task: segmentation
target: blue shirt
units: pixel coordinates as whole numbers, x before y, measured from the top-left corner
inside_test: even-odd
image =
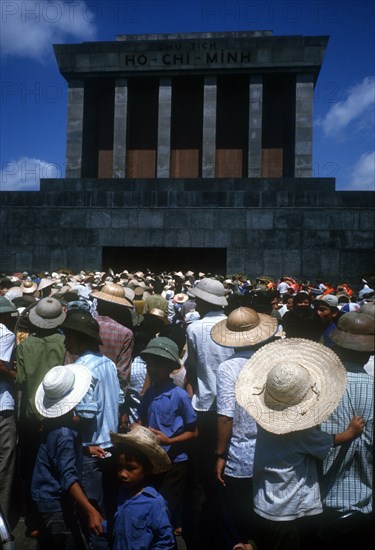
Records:
[[[120,493],[120,502],[115,515],[114,528],[114,539],[112,550],[148,550],[155,549],[175,550],[175,541],[169,515],[167,504],[163,497],[153,487],[145,487],[142,492],[126,500],[124,492]]]
[[[92,421],[83,423],[81,434],[84,446],[95,445],[99,445],[103,448],[108,448],[113,446],[110,437],[110,432],[117,432],[119,420],[119,405],[125,400],[119,383],[116,366],[110,359],[99,353],[95,353],[87,352],[75,361],[76,364],[82,364],[90,368],[92,376],[91,384],[88,391],[80,403],[75,407],[76,415]]]
[[[192,406],[189,396],[185,390],[176,386],[172,381],[168,381],[164,387],[158,391],[152,386],[146,391],[140,403],[139,412],[139,417],[143,425],[161,431],[168,437],[174,437],[186,431],[187,427],[194,430],[197,419],[197,415]],[[162,445],[173,463],[187,460],[188,458],[185,448],[185,442],[169,445]]]
[[[32,498],[36,502],[40,512],[56,512],[62,510],[61,501],[61,497],[63,493],[68,491],[72,484],[79,481],[81,476],[82,448],[81,441],[76,432],[68,427],[61,427],[50,430],[46,430],[42,432],[40,445],[34,469],[31,488]]]

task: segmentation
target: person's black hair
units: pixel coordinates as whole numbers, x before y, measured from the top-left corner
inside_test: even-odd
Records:
[[[175,342],[179,350],[179,355],[181,355],[183,350],[186,343],[186,334],[185,330],[181,327],[177,325],[168,325],[159,332],[159,336],[166,337],[170,339]]]
[[[152,336],[150,333],[146,332],[141,329],[140,329],[134,332],[134,343],[132,355],[133,358],[139,356],[140,352],[144,350],[149,342],[152,338]]]
[[[332,348],[334,352],[338,355],[342,362],[346,362],[355,363],[359,364],[363,366],[368,362],[371,355],[371,353],[366,351],[362,351],[354,350],[342,347],[334,344],[333,348]]]
[[[293,296],[287,293],[286,292],[283,296],[282,300],[283,304],[287,304],[287,303],[289,299],[293,299]]]
[[[97,310],[100,315],[107,316],[114,320],[120,324],[131,330],[133,329],[133,325],[131,313],[130,308],[120,304],[103,300],[97,300]]]
[[[311,297],[308,293],[304,292],[298,292],[293,298],[293,303],[294,307],[303,302],[307,299],[307,301],[308,299],[310,306],[312,302]]]

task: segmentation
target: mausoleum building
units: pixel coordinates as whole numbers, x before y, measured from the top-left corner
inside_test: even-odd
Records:
[[[65,179],[41,180],[41,191],[33,193],[2,193],[2,228],[6,235],[1,254],[2,269],[24,268],[33,270],[66,266],[72,269],[138,268],[203,269],[225,273],[244,272],[250,277],[262,274],[278,277],[284,273],[297,277],[357,277],[373,269],[374,231],[374,194],[369,192],[337,192],[333,179],[313,177],[313,109],[314,91],[328,42],[328,36],[274,36],[271,31],[200,33],[168,35],[124,35],[111,42],[54,45],[58,67],[68,86],[68,108]],[[13,250],[14,241],[22,242],[22,249]],[[21,232],[26,220],[28,228],[27,235]]]

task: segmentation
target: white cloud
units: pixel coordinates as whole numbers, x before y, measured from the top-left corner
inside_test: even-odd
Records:
[[[2,0],[0,4],[1,13],[0,24],[0,45],[3,56],[13,56],[30,58],[36,61],[45,62],[52,53],[52,43],[65,43],[69,37],[78,40],[94,40],[96,31],[95,22],[100,14],[93,12],[93,8],[98,7],[94,1],[87,5],[81,0],[68,1],[58,0]]]
[[[352,178],[350,188],[353,190],[362,190],[375,191],[375,151],[363,154],[362,154],[359,160],[354,167],[352,174]]]
[[[40,183],[40,179],[45,178],[59,178],[64,177],[63,171],[63,167],[57,165],[40,159],[26,157],[22,157],[16,160],[12,160],[1,165],[0,178],[0,191],[39,191]]]
[[[363,127],[364,120],[364,116],[368,114],[375,104],[375,76],[369,76],[364,78],[362,82],[349,89],[346,99],[333,105],[324,118],[317,121],[317,125],[321,125],[326,136],[340,136],[342,131],[352,123],[357,123]],[[372,125],[374,124],[374,115],[372,111],[372,116],[369,116],[365,122]]]

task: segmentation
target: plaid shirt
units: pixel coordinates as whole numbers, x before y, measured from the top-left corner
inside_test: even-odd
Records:
[[[365,422],[365,429],[362,434],[351,442],[339,446],[333,447],[323,463],[322,499],[325,506],[340,512],[357,511],[369,514],[372,510],[373,444],[373,411],[374,379],[361,366],[350,363],[345,363],[348,374],[346,391],[336,409],[325,422],[321,423],[321,429],[331,434],[339,433],[345,430],[354,414],[361,416]]]
[[[116,364],[119,379],[121,387],[129,386],[133,347],[134,343],[134,336],[132,331],[109,317],[105,316],[97,316],[96,319],[100,327],[100,336],[103,342],[100,348],[101,353],[111,359]]]

